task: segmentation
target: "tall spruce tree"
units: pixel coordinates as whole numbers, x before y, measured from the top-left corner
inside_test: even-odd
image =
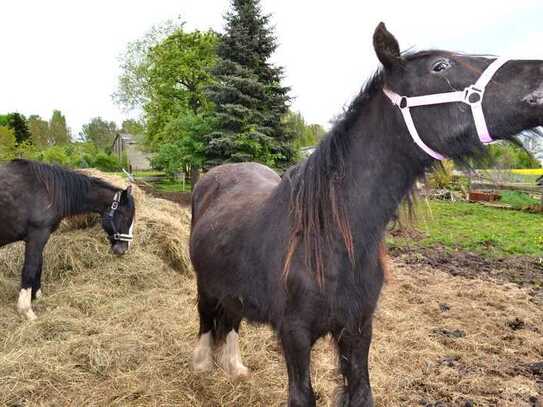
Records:
[[[284,131],[281,118],[288,110],[289,88],[281,85],[283,69],[272,64],[269,59],[278,46],[270,22],[271,16],[263,14],[259,0],[231,0],[230,9],[226,16],[226,30],[219,43],[218,50],[219,61],[213,71],[215,80],[208,90],[209,97],[214,103],[215,131],[208,135],[206,153],[208,164],[215,165],[225,162],[248,161],[253,160],[284,168],[294,160],[294,151],[291,145],[291,135]]]
[[[28,128],[26,119],[24,115],[14,112],[16,113],[10,113],[7,117],[7,126],[14,132],[17,143],[22,143],[30,139],[30,132]]]

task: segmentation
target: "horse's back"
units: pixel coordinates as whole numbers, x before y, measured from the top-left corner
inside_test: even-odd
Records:
[[[198,182],[193,191],[192,198],[192,209],[193,225],[210,210],[223,209],[234,212],[242,208],[253,209],[262,203],[276,187],[281,180],[278,174],[270,168],[258,163],[241,163],[237,164],[227,164],[216,167],[211,170]]]
[[[190,244],[190,253],[193,264],[198,274],[208,270],[217,268],[215,262],[220,262],[222,268],[236,269],[241,257],[235,255],[240,246],[247,241],[252,229],[252,225],[259,218],[258,211],[262,208],[264,203],[280,182],[280,178],[274,171],[267,167],[256,163],[242,163],[238,164],[228,164],[216,167],[209,171],[195,186],[192,197],[192,222]]]

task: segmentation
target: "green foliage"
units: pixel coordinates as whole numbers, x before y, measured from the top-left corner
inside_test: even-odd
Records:
[[[107,154],[101,150],[96,156],[94,162],[93,167],[103,171],[111,172],[120,170],[120,164],[118,160],[112,155]]]
[[[427,180],[428,184],[431,188],[438,189],[450,189],[452,185],[454,178],[453,173],[454,167],[454,163],[450,160],[444,160],[436,166],[434,170],[428,175]]]
[[[501,191],[500,194],[501,195],[500,200],[502,202],[511,205],[513,208],[518,209],[525,208],[534,205],[539,205],[540,201],[536,199],[531,197],[526,193],[518,191]]]
[[[301,147],[316,146],[320,142],[326,133],[326,132],[322,126],[318,124],[313,124],[307,125],[301,113],[295,112],[289,110],[286,115],[283,116],[282,121],[285,131],[293,141],[293,143],[296,149],[303,148]]]
[[[152,167],[163,171],[170,176],[172,176],[179,172],[189,173],[192,168],[201,168],[205,160],[205,148],[204,135],[208,134],[212,127],[212,119],[208,118],[205,114],[196,114],[188,111],[184,114],[179,116],[168,123],[164,129],[160,137],[163,141],[152,161]]]
[[[127,48],[121,59],[121,74],[119,78],[118,90],[113,96],[115,102],[128,110],[135,109],[143,109],[150,99],[152,95],[149,85],[149,68],[152,62],[149,59],[150,50],[159,44],[166,38],[177,30],[182,30],[184,23],[171,21],[168,21],[160,25],[153,26],[150,31],[141,38],[128,44]]]
[[[54,110],[51,119],[49,123],[49,129],[50,145],[63,145],[67,144],[71,141],[70,132],[68,128],[66,123],[66,119],[63,115],[59,110]]]
[[[140,136],[144,134],[145,132],[145,125],[142,121],[131,119],[127,119],[122,122],[121,131],[122,132],[131,134],[135,136]]]
[[[116,97],[117,102],[127,107],[143,107],[145,118],[145,142],[156,154],[153,162],[156,167],[167,169],[168,173],[172,174],[181,170],[186,171],[198,168],[203,164],[205,158],[202,153],[202,129],[209,133],[211,120],[206,113],[210,107],[210,103],[204,91],[212,81],[210,70],[215,63],[218,37],[214,32],[185,32],[182,24],[169,23],[163,26],[154,28],[146,37],[129,45],[122,68],[123,72]],[[139,129],[137,125],[135,131],[127,131],[133,134]]]
[[[283,72],[282,68],[274,66],[269,60],[277,46],[270,22],[270,16],[263,14],[258,0],[232,0],[230,10],[226,16],[226,32],[221,38],[218,48],[219,61],[213,70],[215,80],[208,90],[209,96],[214,103],[215,130],[209,134],[206,140],[206,154],[209,164],[218,164],[231,161],[246,161],[253,160],[280,167],[286,167],[295,160],[296,156],[292,143],[294,135],[285,131],[281,118],[288,112],[289,88],[281,86]]]
[[[117,129],[115,122],[107,122],[100,117],[92,118],[89,123],[83,125],[81,134],[80,135],[83,141],[92,143],[99,149],[105,150],[106,149],[110,149],[116,135]]]
[[[11,113],[7,115],[7,126],[14,132],[17,143],[22,143],[30,139],[30,134],[29,130],[27,126],[26,118],[22,115],[18,113]]]
[[[534,158],[532,154],[520,147],[510,143],[502,143],[498,142],[488,147],[488,155],[478,166],[482,168],[512,169],[523,168],[540,168],[541,166],[538,160]]]
[[[8,115],[6,114],[2,115],[0,115],[0,126],[5,127],[8,125]]]
[[[43,120],[37,115],[31,115],[28,120],[28,127],[30,132],[31,138],[32,143],[37,146],[43,148],[49,144],[49,124],[47,121]]]
[[[121,164],[115,157],[97,149],[95,145],[91,143],[72,143],[40,149],[33,145],[23,143],[17,147],[16,153],[17,157],[35,160],[75,168],[96,168],[105,171],[117,171],[121,169]]]
[[[14,131],[6,126],[0,126],[0,161],[5,161],[10,160],[16,157],[15,153],[16,151],[16,140]]]

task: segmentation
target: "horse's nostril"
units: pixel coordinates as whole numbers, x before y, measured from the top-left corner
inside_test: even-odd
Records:
[[[112,249],[113,253],[118,256],[121,256],[125,254],[126,253],[126,249],[123,248],[118,246],[113,246]]]
[[[534,106],[541,105],[543,104],[543,95],[538,93],[533,93],[528,95],[522,100],[524,101],[530,105]]]

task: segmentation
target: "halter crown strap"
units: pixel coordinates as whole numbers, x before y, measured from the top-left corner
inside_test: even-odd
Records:
[[[410,97],[402,96],[384,87],[383,91],[390,100],[392,104],[399,107],[410,134],[414,142],[424,151],[433,158],[437,160],[443,160],[445,157],[427,146],[420,137],[412,118],[410,110],[411,107],[426,106],[440,104],[460,102],[470,105],[476,128],[480,141],[484,144],[491,143],[493,140],[489,133],[482,107],[482,102],[486,87],[494,75],[509,59],[500,57],[493,61],[485,70],[474,84],[469,86],[462,91],[450,92]]]

